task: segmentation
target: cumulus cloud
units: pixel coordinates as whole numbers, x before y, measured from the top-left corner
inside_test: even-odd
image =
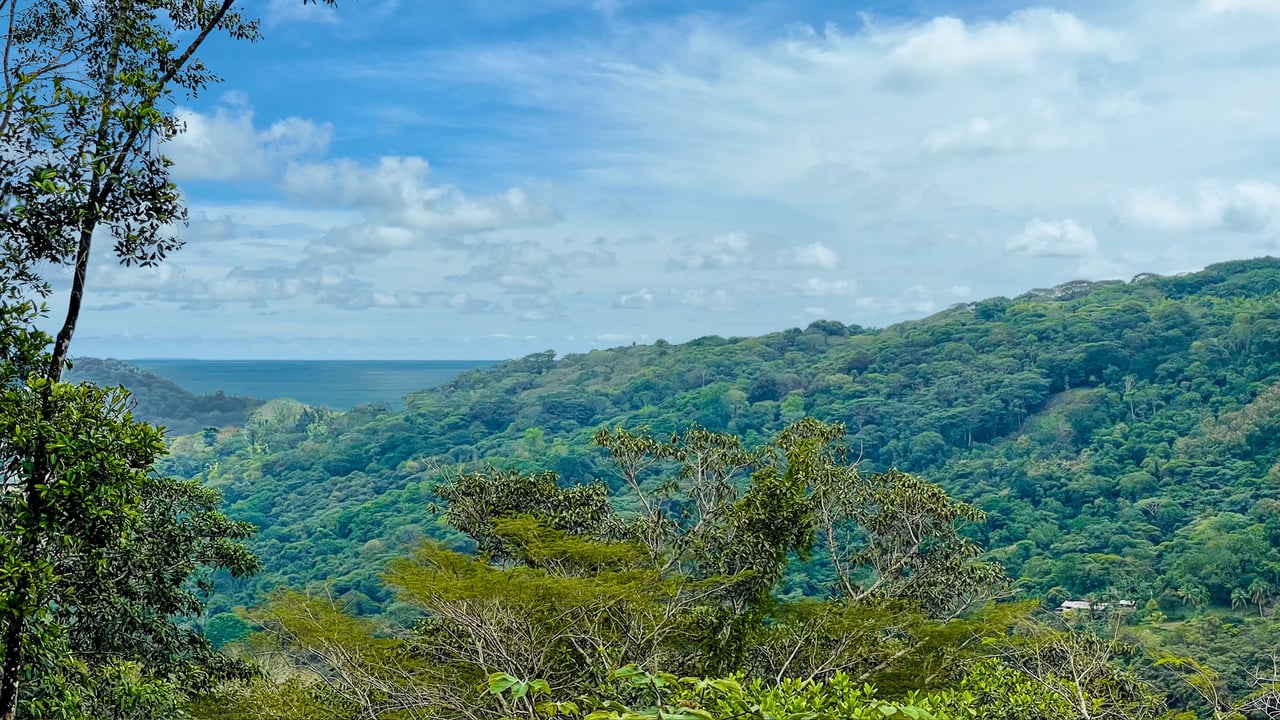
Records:
[[[479,298],[465,292],[449,294],[444,301],[444,305],[448,310],[466,315],[496,314],[502,312],[501,306],[494,302]]]
[[[540,294],[549,291],[552,286],[551,281],[544,276],[528,274],[509,273],[497,277],[496,284],[506,292],[517,294]]]
[[[777,257],[778,265],[785,268],[802,269],[833,269],[839,266],[841,262],[839,254],[821,242],[816,242],[805,245],[793,247],[784,250]]]
[[[922,284],[915,284],[904,289],[895,296],[885,299],[873,296],[865,296],[857,298],[854,302],[854,306],[862,310],[879,312],[895,317],[924,315],[938,311],[938,306],[933,297],[933,293]]]
[[[1255,233],[1275,229],[1280,221],[1280,187],[1266,181],[1250,180],[1228,185],[1217,181],[1205,181],[1200,183],[1191,197],[1179,197],[1164,189],[1147,187],[1133,189],[1122,195],[1115,205],[1117,217],[1130,226],[1174,232],[1201,230],[1224,230],[1247,233]]]
[[[648,309],[654,305],[655,297],[653,292],[647,288],[640,288],[634,291],[620,294],[614,302],[613,307],[617,309]]]
[[[425,306],[429,300],[430,295],[422,292],[400,291],[389,292],[375,289],[370,295],[371,303],[374,308],[387,309],[420,308]]]
[[[822,297],[842,297],[854,295],[857,291],[857,283],[851,280],[826,280],[815,277],[811,277],[794,287],[801,296],[817,298]]]
[[[1081,257],[1091,255],[1097,252],[1098,246],[1097,240],[1092,230],[1071,219],[1049,221],[1036,219],[1027,223],[1022,232],[1009,239],[1006,243],[1006,249],[1016,253],[1039,257]]]
[[[666,267],[671,270],[698,270],[702,269],[719,270],[749,267],[754,261],[753,246],[757,243],[746,233],[739,230],[720,234],[700,242],[693,238],[684,238],[677,240],[674,254],[666,261]]]
[[[447,240],[507,228],[543,226],[557,222],[559,215],[549,203],[517,187],[493,196],[472,198],[453,185],[433,185],[429,182],[430,164],[421,157],[384,157],[370,165],[345,158],[323,163],[293,164],[285,173],[282,184],[286,191],[299,200],[318,205],[338,205],[356,208],[365,214],[365,222],[336,230],[326,239],[332,244],[365,251],[384,252],[403,249],[420,242]]]
[[[741,231],[731,231],[704,239],[685,237],[675,240],[672,255],[666,260],[666,268],[673,271],[688,270],[738,270],[754,268],[783,269],[834,269],[842,263],[840,255],[824,243],[792,244],[773,237]]]
[[[1115,63],[1131,56],[1130,44],[1120,33],[1088,24],[1071,13],[1041,8],[1017,11],[1006,20],[971,24],[955,17],[940,17],[906,31],[889,56],[890,69],[885,78],[893,84],[917,83],[970,70],[994,71],[998,73],[1026,73],[1034,70],[1040,62],[1058,56],[1098,57]]]
[[[720,310],[729,309],[732,304],[729,294],[724,289],[714,289],[697,288],[685,291],[681,296],[680,303],[688,307],[701,310]]]
[[[286,164],[299,159],[319,156],[326,152],[332,140],[333,126],[295,117],[285,118],[261,129],[254,124],[255,112],[244,97],[232,93],[225,97],[224,103],[206,114],[183,108],[176,110],[177,117],[186,130],[163,146],[163,152],[174,162],[173,173],[176,180],[219,180],[252,179],[268,177]]]
[[[982,116],[976,116],[964,122],[932,130],[923,139],[920,144],[923,151],[930,154],[938,154],[957,151],[967,151],[982,152],[999,150],[1007,146],[1007,141],[1000,134],[1004,121],[1000,118],[991,119]]]
[[[510,307],[516,315],[517,319],[523,322],[539,322],[562,321],[568,318],[567,310],[560,299],[549,294],[530,294],[516,296],[510,303]]]
[[[1031,151],[1045,152],[1063,148],[1084,146],[1096,140],[1100,133],[1086,123],[1066,115],[1047,103],[1036,102],[1014,121],[1004,116],[974,116],[965,121],[930,130],[919,143],[921,153],[927,157],[953,155],[986,156],[1008,153]],[[1116,100],[1100,101],[1097,114],[1120,113],[1123,109]]]
[[[1197,5],[1198,9],[1206,14],[1215,15],[1238,13],[1280,14],[1280,0],[1200,0]]]
[[[507,275],[536,275],[540,277],[572,277],[583,271],[615,267],[618,260],[612,251],[598,244],[584,244],[565,241],[558,247],[551,242],[528,240],[489,240],[470,243],[464,250],[472,266],[465,274],[452,278],[486,281]]]
[[[268,111],[265,98],[247,124],[234,101],[202,113],[210,129],[234,133],[242,152],[198,156],[206,176],[277,178],[259,159],[287,168],[291,207],[279,205],[274,182],[248,182],[237,212],[203,211],[232,224],[191,228],[192,246],[176,257],[175,276],[121,276],[103,303],[197,296],[223,305],[232,319],[247,303],[222,298],[259,289],[301,316],[314,299],[327,306],[307,316],[323,326],[335,307],[394,305],[421,314],[446,337],[506,331],[514,354],[527,331],[516,318],[563,324],[538,333],[584,346],[620,315],[596,309],[646,306],[678,306],[683,312],[661,314],[662,335],[672,340],[712,333],[754,334],[788,326],[806,306],[846,313],[840,319],[875,326],[968,298],[1009,295],[1079,277],[1093,279],[1186,269],[1258,253],[1263,240],[1280,237],[1276,177],[1267,152],[1278,143],[1273,68],[1280,59],[1269,14],[1280,0],[1175,0],[1161,5],[1127,0],[1000,14],[951,3],[959,18],[859,15],[847,8],[802,11],[777,3],[758,13],[621,13],[587,38],[568,24],[533,42],[515,35],[369,55],[355,66],[338,57],[342,70],[298,79],[297,91],[369,99],[369,103],[331,103],[350,160],[330,160],[305,127],[272,126],[290,111]],[[420,137],[391,137],[398,153],[448,145],[437,166],[415,157],[378,158],[386,146],[377,106],[383,96],[410,109]],[[281,282],[229,276],[231,264],[278,269]],[[279,243],[304,236],[315,266],[291,265],[303,246]],[[636,338],[653,313],[624,313]],[[364,312],[370,331],[404,321]],[[494,327],[476,331],[474,314],[497,314]],[[406,17],[429,15],[418,4],[400,3]],[[475,190],[467,173],[486,177],[485,191]],[[427,127],[447,128],[440,137],[421,137]],[[839,270],[856,266],[857,284]],[[613,237],[606,247],[582,239]]]

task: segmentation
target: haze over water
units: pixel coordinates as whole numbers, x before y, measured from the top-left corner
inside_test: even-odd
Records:
[[[345,410],[362,404],[383,403],[399,409],[403,395],[448,382],[466,371],[496,364],[495,360],[354,361],[142,359],[128,362],[168,379],[195,394],[211,394],[217,392],[268,399],[287,397],[307,404]]]

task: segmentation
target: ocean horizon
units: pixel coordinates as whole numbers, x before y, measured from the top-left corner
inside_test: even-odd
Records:
[[[290,398],[306,404],[344,410],[367,404],[386,404],[398,410],[407,394],[443,384],[470,370],[492,366],[502,360],[208,360],[184,358],[139,358],[124,361],[171,381],[194,394],[222,393],[263,399]]]

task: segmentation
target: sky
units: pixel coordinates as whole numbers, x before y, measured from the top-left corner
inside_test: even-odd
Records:
[[[335,9],[289,0],[245,0],[244,8],[263,18],[263,39],[254,45],[214,39],[200,55],[225,81],[176,106],[187,132],[164,148],[191,213],[183,248],[157,269],[119,268],[106,252],[93,260],[74,355],[262,359],[495,359],[701,337],[756,335],[827,319],[875,327],[929,315],[952,305],[1067,282],[1186,272],[1225,260],[1280,254],[1280,0],[1090,0],[1037,6],[992,0],[699,2],[670,0],[341,0]]]

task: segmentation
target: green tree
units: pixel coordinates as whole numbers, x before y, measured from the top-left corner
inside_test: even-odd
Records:
[[[1246,590],[1251,601],[1257,605],[1260,617],[1264,617],[1266,604],[1269,600],[1273,591],[1272,585],[1260,577],[1255,577],[1250,583]]]
[[[165,447],[157,429],[132,420],[123,391],[35,380],[0,391],[0,455],[6,459],[0,491],[0,556],[4,557],[0,586],[6,601],[0,608],[8,631],[21,619],[20,664],[28,681],[16,693],[15,705],[24,717],[133,717],[155,712],[155,705],[131,700],[138,715],[106,713],[100,684],[114,677],[121,682],[133,677],[150,688],[147,697],[172,703],[174,694],[204,687],[237,668],[215,654],[207,641],[177,620],[200,613],[211,588],[209,574],[219,567],[238,575],[256,570],[256,559],[239,543],[252,532],[247,524],[232,522],[219,512],[220,496],[196,483],[159,477],[152,466]],[[51,447],[51,464],[35,496],[20,491],[29,481],[33,455]]]
[[[1027,613],[1027,607],[1009,603],[971,608],[972,558],[949,532],[967,512],[916,479],[873,491],[862,499],[876,505],[839,520],[839,558],[858,558],[858,580],[866,590],[855,597],[783,602],[775,594],[791,556],[805,557],[816,539],[814,491],[838,480],[857,479],[833,447],[844,428],[803,420],[761,446],[746,449],[738,439],[695,426],[661,440],[647,431],[605,430],[595,436],[614,461],[618,491],[611,499],[603,483],[563,487],[555,475],[492,470],[458,476],[438,486],[448,521],[474,539],[479,557],[428,545],[409,558],[394,561],[386,577],[401,607],[412,607],[419,622],[398,642],[368,621],[350,617],[331,599],[283,592],[254,616],[295,663],[354,704],[358,716],[381,717],[398,708],[425,716],[490,717],[530,705],[520,698],[477,698],[473,688],[498,675],[529,686],[533,678],[572,694],[601,687],[621,665],[702,675],[742,672],[775,679],[833,679],[842,673],[859,682],[885,680],[895,691],[953,681],[984,650],[984,640],[999,636]],[[913,523],[905,532],[918,534],[918,548],[896,538],[890,516]],[[945,561],[931,552],[958,555]],[[930,594],[925,581],[942,587]]]
[[[181,589],[195,566],[225,566],[241,571],[250,565],[235,543],[246,531],[216,514],[216,500],[193,487],[151,482],[151,464],[162,448],[158,433],[131,420],[119,395],[60,383],[81,310],[94,237],[110,235],[115,255],[125,264],[153,265],[180,244],[172,228],[185,220],[185,211],[168,173],[169,161],[155,148],[182,130],[171,109],[174,96],[195,94],[215,78],[194,54],[215,29],[240,39],[256,39],[258,26],[233,9],[234,0],[102,0],[5,0],[0,6],[5,19],[0,127],[0,313],[4,326],[5,392],[0,409],[4,468],[4,564],[0,589],[0,717],[11,720],[24,704],[27,716],[89,712],[92,682],[75,683],[76,668],[93,670],[96,648],[77,645],[82,640],[131,643],[132,633],[109,630],[111,622],[135,619],[157,634],[173,615],[191,612],[197,605]],[[30,329],[43,310],[34,300],[51,292],[40,271],[53,264],[73,268],[65,314],[49,351],[30,352],[46,340]],[[209,523],[194,535],[202,545],[153,546],[137,540],[144,533],[185,526],[184,511]],[[130,687],[148,698],[160,685],[129,683],[139,673],[160,672],[153,662],[130,666],[125,658],[147,654],[139,647],[129,647],[113,667],[114,688]],[[147,552],[178,553],[154,564],[157,574],[149,588],[130,587],[131,575],[149,566]],[[125,599],[136,602],[124,620],[108,612],[125,607]]]

